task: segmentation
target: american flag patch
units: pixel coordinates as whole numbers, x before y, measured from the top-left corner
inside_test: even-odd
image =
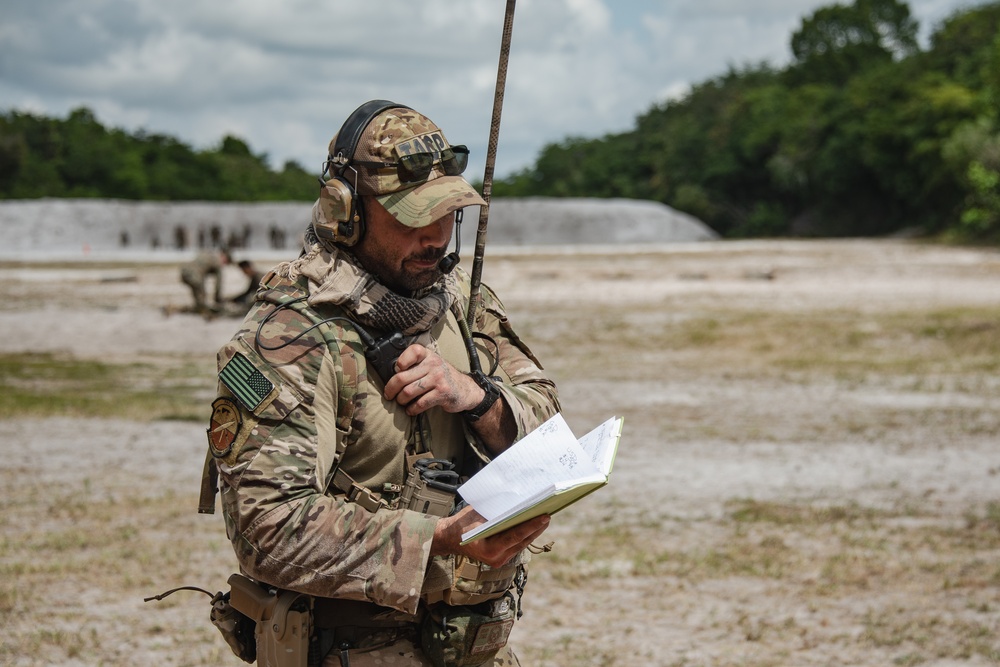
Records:
[[[254,410],[273,390],[274,386],[242,353],[236,353],[220,372],[219,377],[223,383],[248,410]]]

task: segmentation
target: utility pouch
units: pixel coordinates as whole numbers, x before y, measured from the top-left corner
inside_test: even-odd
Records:
[[[231,607],[255,622],[255,641],[257,665],[261,667],[306,667],[308,663],[311,626],[312,600],[310,596],[297,592],[266,588],[242,575],[234,574],[229,577]]]
[[[507,643],[517,616],[517,607],[513,594],[507,593],[503,597],[473,606],[462,606],[436,605],[429,608],[421,624],[421,648],[435,667],[474,667],[490,662]]]
[[[247,616],[233,608],[230,602],[231,593],[220,594],[213,597],[210,618],[213,625],[217,627],[234,654],[246,663],[253,664],[256,660],[257,651],[255,633],[256,623]]]
[[[454,557],[454,568],[452,586],[442,591],[429,593],[426,597],[429,603],[441,601],[449,605],[474,605],[498,598],[513,587],[520,591],[523,587],[526,576],[525,564],[530,560],[530,554],[526,549],[499,568],[495,568],[473,559],[460,555]]]
[[[450,460],[430,458],[426,455],[410,455],[408,459],[408,472],[405,485],[399,500],[399,507],[435,516],[444,517],[449,516],[454,508],[457,489],[459,485],[459,476]]]

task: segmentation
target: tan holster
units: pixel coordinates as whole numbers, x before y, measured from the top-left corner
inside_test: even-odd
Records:
[[[305,667],[308,663],[312,599],[308,595],[291,591],[269,589],[240,574],[232,574],[228,581],[231,588],[230,605],[257,623],[255,631],[258,667]]]

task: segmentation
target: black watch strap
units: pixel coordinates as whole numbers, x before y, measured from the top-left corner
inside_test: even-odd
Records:
[[[485,392],[483,400],[476,406],[461,413],[471,422],[478,421],[492,406],[500,396],[500,392],[496,385],[494,380],[480,371],[473,371],[468,374]]]

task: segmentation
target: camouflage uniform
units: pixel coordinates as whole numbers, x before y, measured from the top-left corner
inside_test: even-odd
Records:
[[[316,245],[299,260],[279,266],[263,280],[263,286],[240,331],[218,354],[223,378],[230,363],[241,367],[249,399],[239,397],[223,381],[216,404],[236,413],[231,420],[213,418],[213,427],[236,434],[219,442],[230,448],[215,452],[226,527],[243,572],[260,581],[318,597],[370,602],[386,611],[386,617],[415,623],[429,595],[449,587],[453,580],[453,557],[429,557],[436,518],[406,509],[369,510],[347,499],[334,480],[342,473],[378,498],[384,489],[404,484],[407,454],[431,449],[435,457],[451,459],[465,476],[475,471],[486,457],[462,416],[434,408],[419,417],[409,417],[402,406],[383,398],[383,381],[367,366],[360,337],[348,321],[360,305],[343,302],[343,295],[331,287],[349,255]],[[477,343],[484,370],[497,358],[501,394],[515,417],[519,439],[558,410],[555,386],[511,328],[500,300],[485,286],[473,330],[490,335],[498,347]],[[457,320],[468,303],[469,279],[459,268],[436,285],[458,307],[446,308],[419,341],[465,373],[471,368]],[[495,664],[517,664],[508,647],[497,656]],[[427,664],[412,643],[416,664]]]
[[[198,253],[194,260],[181,267],[181,279],[191,290],[194,301],[194,311],[203,312],[209,308],[206,299],[206,283],[210,278],[214,280],[214,304],[219,304],[221,300],[223,264],[219,253]]]
[[[233,303],[249,307],[254,302],[256,292],[260,283],[264,276],[262,272],[253,268],[248,275],[248,281],[246,289],[240,294],[230,299]]]

